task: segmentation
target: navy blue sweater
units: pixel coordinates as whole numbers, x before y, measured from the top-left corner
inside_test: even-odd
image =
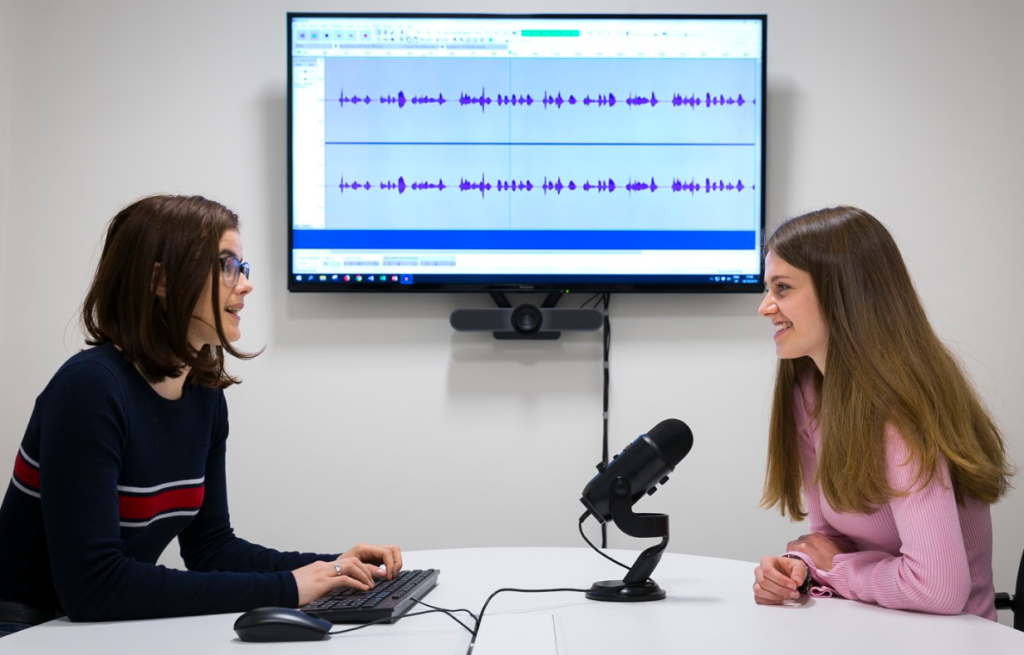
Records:
[[[172,402],[161,397],[110,343],[78,353],[62,366],[38,398],[15,462],[14,472],[0,511],[0,598],[65,612],[72,621],[135,619],[242,611],[261,606],[297,606],[299,596],[291,570],[318,560],[334,559],[336,555],[278,552],[235,537],[229,521],[225,473],[225,450],[228,431],[227,410],[223,392],[186,384],[181,398]],[[175,536],[188,572],[156,565],[157,558]]]

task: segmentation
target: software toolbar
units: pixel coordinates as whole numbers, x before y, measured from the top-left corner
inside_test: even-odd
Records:
[[[538,19],[515,19],[507,27],[495,28],[493,19],[486,22],[454,22],[436,19],[407,22],[372,19],[354,20],[350,18],[327,20],[321,18],[294,22],[292,36],[293,55],[338,57],[371,55],[376,56],[513,57],[575,56],[580,57],[637,57],[756,58],[761,49],[761,31],[759,23],[732,21],[709,27],[706,21],[628,21],[595,23],[586,19],[549,21]]]

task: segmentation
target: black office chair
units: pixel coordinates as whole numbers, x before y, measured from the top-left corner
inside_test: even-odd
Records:
[[[1024,632],[1024,596],[1021,595],[1024,593],[1024,552],[1022,552],[1021,562],[1018,571],[1015,593],[1012,595],[1004,592],[996,593],[995,598],[995,605],[997,610],[1008,609],[1014,613],[1014,621],[1013,625],[1015,629]]]

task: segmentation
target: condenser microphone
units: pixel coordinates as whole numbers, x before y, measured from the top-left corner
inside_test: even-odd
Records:
[[[613,519],[610,503],[612,495],[621,498],[627,494],[631,496],[629,506],[634,505],[644,494],[651,495],[656,491],[658,485],[668,481],[668,476],[693,447],[693,435],[688,426],[678,419],[666,419],[628,445],[606,465],[602,462],[597,465],[598,473],[585,487],[582,493],[581,501],[592,515],[602,524]]]

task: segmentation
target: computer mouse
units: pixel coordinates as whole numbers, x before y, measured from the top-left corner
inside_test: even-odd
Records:
[[[238,617],[233,627],[241,641],[258,642],[308,641],[323,639],[333,626],[330,622],[310,615],[296,609],[277,607],[264,607],[248,611]]]

